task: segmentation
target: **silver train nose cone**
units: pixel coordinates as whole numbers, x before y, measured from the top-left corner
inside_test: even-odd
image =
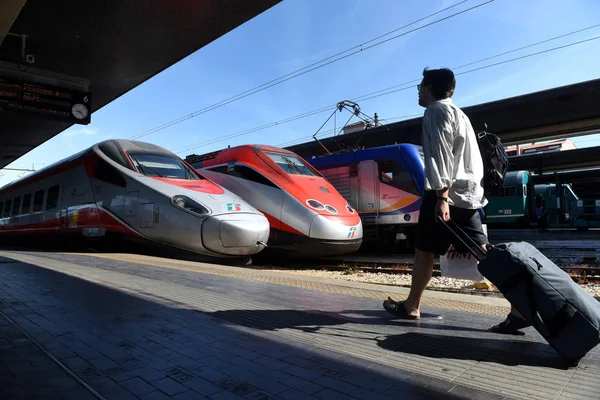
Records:
[[[264,249],[268,240],[270,230],[268,220],[262,215],[240,213],[214,216],[205,220],[202,225],[202,240],[204,244],[209,250],[222,254],[235,256],[256,254]]]

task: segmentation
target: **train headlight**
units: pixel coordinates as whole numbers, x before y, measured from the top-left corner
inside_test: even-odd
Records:
[[[329,205],[326,205],[325,208],[327,211],[333,214],[337,214],[338,213],[337,209]]]
[[[346,206],[347,211],[351,214],[354,214],[355,212],[355,211],[348,203]]]
[[[325,207],[322,203],[318,201],[313,199],[310,199],[306,201],[306,204],[310,207],[317,210],[323,210]]]
[[[179,195],[171,198],[172,205],[176,207],[197,215],[207,215],[211,213],[206,207],[186,196]]]

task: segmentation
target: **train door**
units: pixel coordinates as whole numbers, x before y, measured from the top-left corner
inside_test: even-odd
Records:
[[[376,161],[372,160],[366,160],[359,163],[359,208],[357,209],[371,217],[378,218],[379,202],[378,167]],[[365,218],[365,223],[374,223],[376,220],[370,221]]]
[[[65,232],[69,226],[69,205],[70,199],[74,196],[74,192],[72,193],[75,189],[71,187],[70,182],[72,178],[71,171],[67,171],[63,180],[62,185],[63,189],[59,203],[60,222],[59,229],[61,232]]]

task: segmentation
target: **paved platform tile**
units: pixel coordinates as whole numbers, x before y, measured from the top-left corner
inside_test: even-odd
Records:
[[[167,395],[154,382],[174,382],[206,397],[239,395],[275,398],[285,398],[300,393],[317,398],[328,398],[333,395],[360,398],[366,393],[375,393],[382,398],[401,392],[407,398],[454,398],[490,394],[501,397],[536,399],[574,394],[569,386],[576,376],[585,384],[600,371],[596,349],[584,362],[584,368],[562,369],[556,355],[534,332],[528,329],[526,337],[508,337],[486,333],[485,328],[498,319],[482,313],[468,314],[456,310],[426,307],[423,320],[415,322],[393,320],[371,299],[222,276],[102,260],[91,266],[83,263],[59,260],[44,261],[44,269],[22,263],[17,270],[0,264],[0,271],[11,288],[0,288],[0,300],[23,303],[37,299],[46,289],[55,291],[44,298],[60,303],[66,313],[56,315],[29,313],[21,317],[35,323],[38,316],[43,326],[77,324],[77,328],[60,335],[44,329],[38,333],[45,343],[65,345],[58,338],[68,335],[85,354],[89,334],[95,332],[92,339],[107,350],[116,347],[121,360],[113,359],[101,350],[70,358],[76,366],[79,358],[87,363],[77,365],[96,379],[102,379],[104,365],[110,371],[113,362],[120,366],[118,385],[135,396],[159,396],[158,391]],[[135,368],[124,367],[123,362],[141,363]],[[531,376],[540,377],[540,384],[527,380]],[[126,373],[137,369],[139,375],[131,376]]]

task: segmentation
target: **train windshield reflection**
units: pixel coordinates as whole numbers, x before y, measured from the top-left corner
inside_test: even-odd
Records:
[[[421,196],[410,173],[403,169],[398,162],[391,160],[383,160],[379,162],[380,176],[380,181],[383,183],[417,196]]]
[[[162,154],[140,153],[129,154],[129,155],[136,169],[141,173],[147,176],[155,176],[165,178],[196,180],[202,179],[202,177],[186,165],[179,159],[171,156]]]
[[[300,175],[317,176],[317,174],[310,169],[304,162],[297,157],[292,155],[275,153],[265,152],[279,167],[283,169],[286,173],[294,175]]]

